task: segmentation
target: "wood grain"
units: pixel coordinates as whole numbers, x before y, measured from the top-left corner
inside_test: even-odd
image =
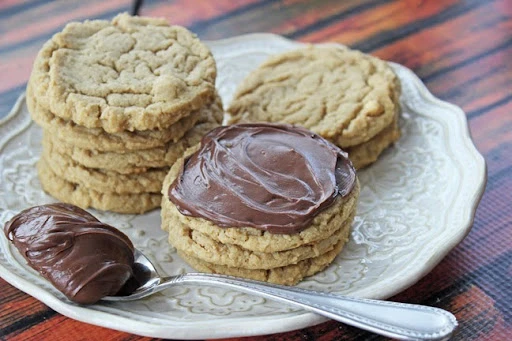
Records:
[[[512,336],[512,301],[510,297],[512,272],[512,23],[512,3],[508,1],[457,0],[435,1],[407,0],[402,1],[382,0],[343,1],[333,0],[249,0],[237,1],[181,0],[169,1],[145,0],[140,14],[166,17],[171,22],[185,26],[197,33],[202,39],[217,39],[252,32],[272,32],[306,42],[339,42],[409,67],[420,77],[435,96],[461,106],[466,113],[476,146],[486,158],[488,169],[488,186],[476,214],[472,232],[432,272],[413,286],[391,299],[398,301],[426,304],[450,310],[457,316],[461,325],[453,340],[509,340]],[[131,10],[132,2],[127,0],[51,1],[2,0],[0,6],[0,117],[6,114],[24,88],[36,53],[42,44],[69,21],[112,17],[119,12]],[[85,324],[64,317],[0,279],[0,340],[151,340],[146,338]],[[379,340],[383,338],[330,321],[313,327],[276,335],[229,339],[250,341],[279,340]]]

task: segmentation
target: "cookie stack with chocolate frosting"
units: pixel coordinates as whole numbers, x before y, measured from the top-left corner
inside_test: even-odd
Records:
[[[286,125],[262,124],[242,124],[216,128],[205,136],[200,144],[187,151],[185,156],[175,163],[164,181],[162,204],[162,228],[169,232],[169,241],[177,250],[181,257],[197,270],[243,277],[287,285],[292,285],[328,266],[340,252],[347,240],[356,209],[359,192],[359,185],[353,166],[343,151],[318,135],[305,129]]]
[[[140,213],[160,206],[162,182],[170,167],[189,147],[198,143],[204,133],[221,124],[223,115],[222,103],[215,90],[216,66],[209,49],[184,27],[171,26],[163,19],[136,17],[121,13],[111,21],[96,20],[69,24],[45,44],[37,56],[27,88],[27,104],[33,120],[44,129],[42,156],[37,166],[40,180],[44,190],[59,200],[80,206],[125,213]]]
[[[336,46],[322,47],[311,46],[271,57],[247,76],[237,90],[228,110],[231,117],[228,123],[257,122],[279,122],[300,125],[318,134],[334,143],[347,152],[355,167],[359,169],[375,162],[383,151],[401,136],[398,124],[400,87],[399,79],[387,63],[375,57],[353,50]]]

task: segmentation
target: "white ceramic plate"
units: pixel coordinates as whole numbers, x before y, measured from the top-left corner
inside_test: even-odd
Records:
[[[402,82],[403,92],[402,99],[403,113],[400,123],[403,136],[393,147],[386,151],[379,161],[359,174],[362,186],[359,206],[350,240],[342,253],[327,270],[302,282],[300,287],[370,298],[387,298],[410,286],[427,273],[469,232],[476,207],[485,186],[485,162],[471,141],[465,116],[460,108],[434,98],[416,76],[404,66],[391,64]],[[223,289],[191,286],[173,288],[144,300],[127,303],[105,303],[84,307],[73,304],[31,269],[1,233],[0,238],[0,275],[14,286],[40,300],[63,315],[85,322],[145,336],[182,339],[213,338],[258,335],[287,331],[313,325],[325,321],[322,317],[263,299]],[[42,191],[36,175],[35,165],[40,153],[41,130],[30,121],[23,96],[9,116],[0,123],[0,225],[4,223],[23,208],[55,201]],[[227,107],[236,87],[249,71],[273,54],[296,48],[302,45],[271,34],[255,34],[208,43],[218,63],[218,88]],[[92,211],[98,218],[119,228],[129,236],[134,244],[153,259],[162,273],[170,275],[191,271],[179,258],[166,242],[166,235],[160,230],[159,211],[137,216]]]

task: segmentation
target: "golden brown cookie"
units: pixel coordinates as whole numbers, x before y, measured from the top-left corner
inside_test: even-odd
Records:
[[[165,129],[203,106],[213,98],[215,89],[216,67],[214,59],[208,48],[193,34],[183,27],[171,26],[163,19],[136,17],[121,13],[111,21],[98,20],[69,23],[61,32],[54,35],[43,47],[37,55],[29,82],[41,106],[59,117],[88,128],[101,128],[110,133],[140,130]]]
[[[250,124],[220,127],[210,132],[202,139],[201,144],[191,148],[174,164],[165,179],[162,190],[162,228],[169,233],[169,242],[187,262],[198,270],[235,275],[286,284],[294,284],[303,278],[323,269],[336,255],[347,241],[356,210],[356,204],[359,193],[359,184],[353,167],[346,154],[331,143],[308,130],[287,125]]]
[[[171,169],[164,181],[162,189],[162,229],[167,230],[175,226],[181,229],[189,229],[199,232],[220,243],[228,245],[236,245],[246,250],[258,253],[275,253],[293,249],[303,245],[314,244],[335,233],[343,226],[345,222],[353,219],[353,215],[356,209],[359,192],[359,183],[357,182],[355,187],[349,195],[343,198],[338,198],[336,203],[314,218],[311,227],[296,234],[275,234],[251,227],[237,228],[226,228],[218,226],[209,220],[187,216],[179,213],[175,206],[171,204],[167,196],[167,190],[176,177],[183,163],[183,159],[179,159]],[[186,156],[197,150],[197,146],[187,151]]]
[[[179,141],[184,135],[189,130],[196,124],[201,117],[211,116],[217,119],[218,115],[223,115],[223,110],[218,95],[216,101],[208,104],[187,116],[164,130],[150,130],[130,132],[126,131],[111,134],[106,132],[100,128],[87,128],[77,125],[73,122],[64,120],[45,109],[40,106],[32,93],[32,89],[29,83],[27,87],[27,94],[26,98],[29,111],[33,120],[44,129],[50,131],[54,137],[76,147],[84,149],[109,152],[126,152],[132,150],[143,150],[153,148],[163,147],[170,143]]]
[[[398,140],[401,134],[396,120],[389,125],[389,126],[385,128],[378,134],[370,139],[370,140],[358,145],[347,148],[345,150],[349,155],[349,157],[356,169],[361,169],[375,162],[383,151],[394,142]]]
[[[305,277],[311,276],[327,268],[340,252],[345,244],[345,239],[348,239],[349,230],[345,230],[347,236],[335,245],[333,249],[319,256],[302,260],[298,263],[276,268],[263,270],[264,269],[250,269],[231,267],[219,265],[207,262],[185,253],[178,251],[178,254],[190,265],[199,271],[241,277],[283,285],[294,285],[301,281]]]
[[[319,256],[333,249],[335,245],[339,243],[341,239],[345,238],[351,226],[354,217],[355,211],[339,225],[332,222],[336,217],[329,217],[334,232],[330,235],[324,235],[322,239],[314,242],[304,243],[292,249],[272,252],[262,252],[249,250],[237,245],[245,240],[232,244],[222,243],[212,239],[208,233],[202,233],[185,224],[175,224],[170,215],[178,213],[168,199],[162,199],[162,226],[169,234],[169,243],[182,253],[192,256],[200,260],[213,264],[246,269],[269,269],[297,263],[305,259]],[[260,237],[261,243],[267,243],[264,237]],[[334,205],[342,206],[341,200]],[[319,229],[316,225],[308,229]],[[291,235],[280,235],[283,239]]]
[[[99,192],[123,194],[132,193],[160,192],[163,180],[168,172],[170,167],[150,169],[148,171],[140,173],[122,174],[112,170],[108,170],[87,168],[79,164],[64,154],[56,152],[50,139],[44,137],[42,158],[44,158],[47,164],[56,175],[69,182],[78,184],[86,188],[95,190]]]
[[[315,47],[311,46],[271,57],[247,76],[238,88],[228,110],[231,117],[227,123],[254,122],[280,122],[303,126],[329,140],[344,149],[364,143],[371,140],[396,120],[400,109],[399,101],[400,89],[399,80],[387,63],[375,57],[353,50],[337,47]]]
[[[219,100],[216,105],[211,106],[211,110],[200,110],[201,115],[195,126],[176,142],[169,142],[166,146],[134,151],[116,152],[104,152],[76,147],[56,138],[53,133],[45,134],[45,137],[53,141],[53,148],[57,153],[69,156],[75,162],[85,167],[92,168],[100,168],[104,170],[112,170],[122,174],[146,172],[151,168],[171,167],[177,159],[181,157],[186,149],[199,143],[203,135],[212,129],[221,125],[223,117],[222,105]]]
[[[85,188],[84,186],[64,180],[55,174],[47,164],[44,159],[40,159],[37,165],[38,174],[43,190],[60,201],[78,206],[85,209],[91,207],[96,209],[121,213],[140,214],[153,209],[159,207],[161,202],[161,193],[155,193],[122,194],[108,193],[104,193],[91,189]]]

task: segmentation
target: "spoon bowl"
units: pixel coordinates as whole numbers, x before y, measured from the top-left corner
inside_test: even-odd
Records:
[[[274,300],[304,309],[347,324],[353,326],[382,335],[402,340],[444,340],[448,339],[457,326],[456,318],[450,313],[442,309],[425,306],[343,296],[329,293],[279,285],[222,275],[197,273],[190,273],[168,277],[160,276],[153,264],[141,251],[134,249],[134,278],[129,282],[118,296],[107,296],[102,300],[117,302],[138,300],[173,286],[186,284],[205,285],[223,287]]]

